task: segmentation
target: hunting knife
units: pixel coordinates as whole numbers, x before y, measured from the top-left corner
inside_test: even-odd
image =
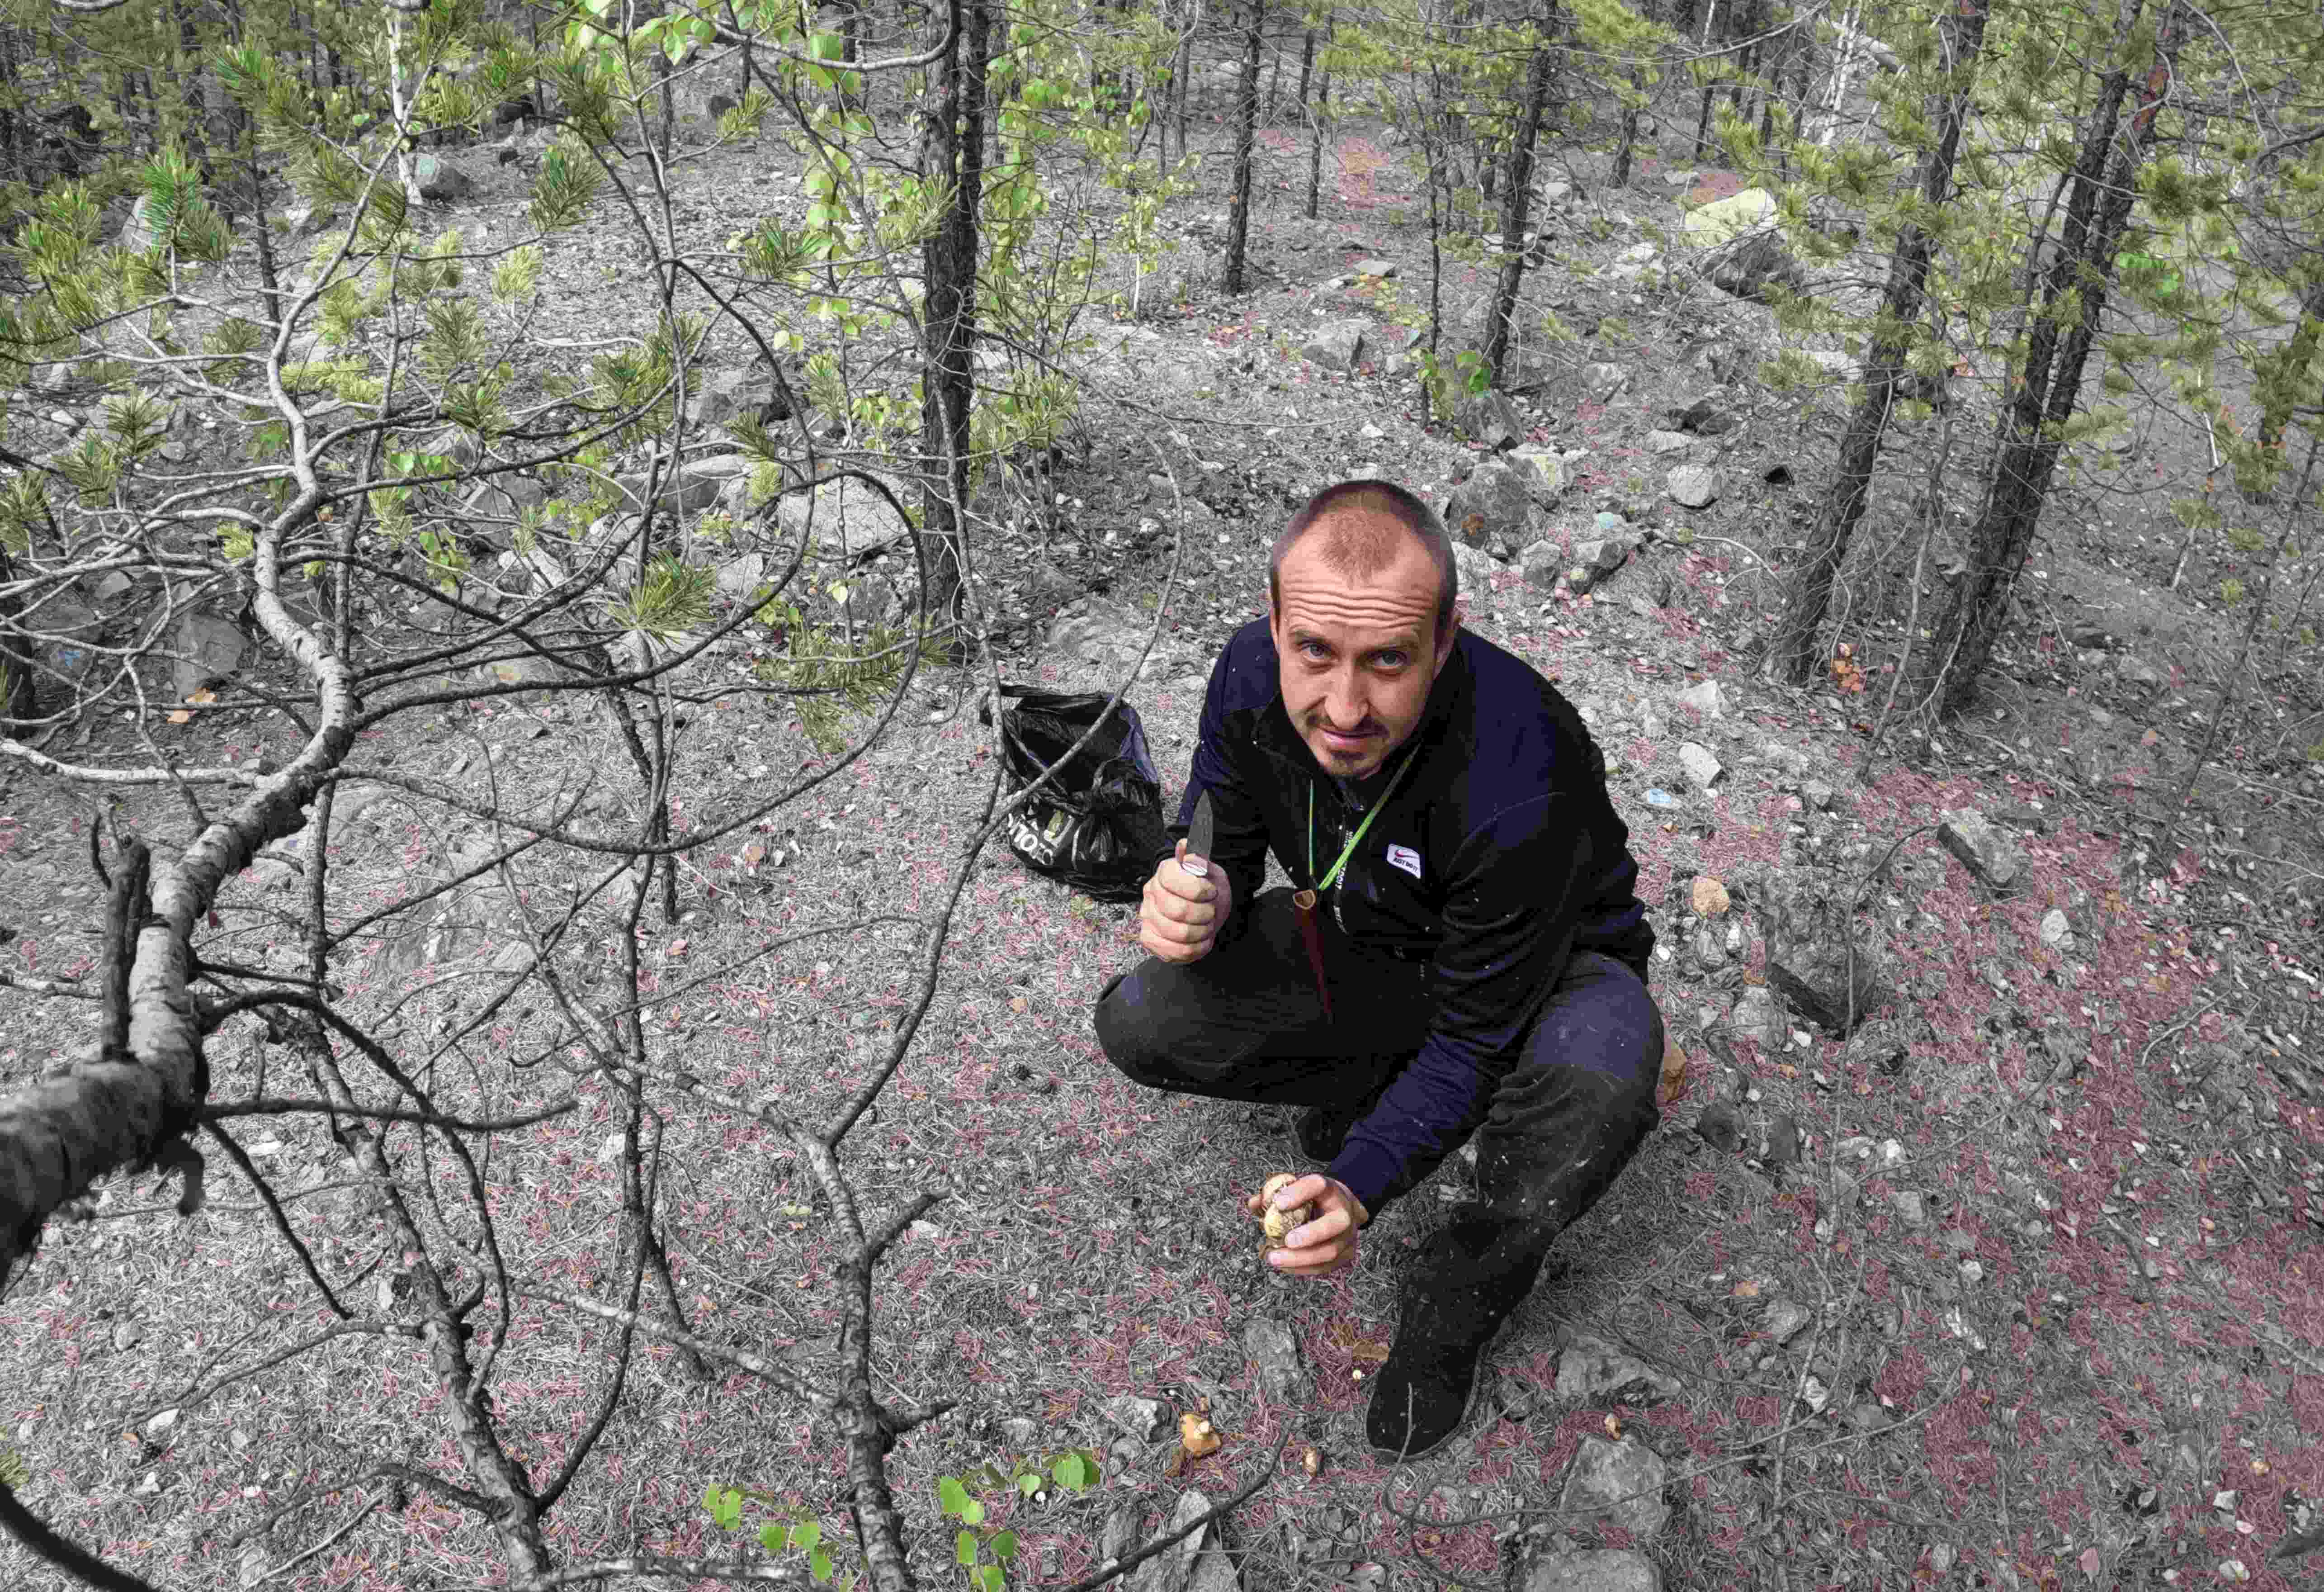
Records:
[[[1214,820],[1210,791],[1206,788],[1198,796],[1186,838],[1186,851],[1179,862],[1183,870],[1198,878],[1208,878],[1214,839]]]

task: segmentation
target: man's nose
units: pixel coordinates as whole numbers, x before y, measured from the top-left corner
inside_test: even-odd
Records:
[[[1343,732],[1352,732],[1361,727],[1368,711],[1354,670],[1343,670],[1334,674],[1327,690],[1324,706],[1327,718],[1332,727]]]

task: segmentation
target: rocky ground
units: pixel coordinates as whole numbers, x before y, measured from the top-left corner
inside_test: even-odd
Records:
[[[850,1162],[872,1208],[944,1192],[889,1263],[880,1362],[899,1396],[964,1401],[891,1459],[936,1583],[950,1570],[937,1478],[959,1477],[1023,1546],[1017,1582],[1056,1586],[1272,1473],[1228,1519],[1135,1574],[1139,1592],[1223,1587],[2297,1585],[2270,1551],[2324,1519],[2324,1310],[2318,1307],[2317,791],[2312,776],[2250,764],[2157,856],[2154,810],[2219,689],[2137,632],[2200,638],[2213,622],[2155,578],[2160,507],[2116,507],[2107,567],[2065,526],[2044,551],[2063,650],[2015,649],[1982,714],[1903,761],[1867,754],[1866,697],[1768,689],[1749,668],[1784,546],[1823,469],[1832,401],[1764,391],[1765,310],[1673,276],[1682,182],[1651,163],[1628,192],[1573,172],[1535,292],[1582,339],[1531,348],[1519,393],[1430,424],[1400,319],[1425,299],[1426,251],[1395,159],[1351,133],[1320,221],[1290,213],[1303,152],[1277,140],[1257,292],[1231,301],[1197,285],[1096,335],[1082,427],[1036,507],[992,527],[977,553],[1006,678],[1073,686],[1118,683],[1154,632],[1146,675],[1130,689],[1176,798],[1212,651],[1263,602],[1265,550],[1286,513],[1331,479],[1379,472],[1431,494],[1463,533],[1464,622],[1554,678],[1593,725],[1644,871],[1673,1045],[1664,1123],[1500,1342],[1473,1422],[1440,1457],[1397,1471],[1362,1444],[1364,1378],[1387,1353],[1398,1267],[1468,1175],[1457,1161],[1378,1223],[1354,1276],[1292,1285],[1268,1273],[1240,1200],[1293,1157],[1281,1112],[1143,1094],[1108,1069],[1088,1035],[1093,992],[1138,956],[1130,909],[1093,905],[989,852],[972,883],[928,1026]],[[10,1438],[50,1515],[171,1586],[246,1584],[346,1522],[347,1510],[241,1536],[365,1452],[441,1457],[420,1363],[355,1340],[196,1402],[185,1391],[316,1313],[244,1189],[185,1223],[124,1187],[100,1221],[64,1229],[0,1309]],[[852,1090],[903,1012],[910,932],[984,810],[994,764],[969,684],[933,675],[872,751],[761,828],[708,847],[687,873],[687,920],[651,933],[655,1053],[814,1117]],[[750,1518],[841,1523],[834,1444],[753,1386],[695,1383],[659,1351],[639,1370],[594,1486],[576,1486],[558,1541],[576,1552],[715,1545],[704,1486],[748,1487]],[[684,1301],[721,1332],[809,1369],[827,1362],[834,1254],[806,1179],[750,1124],[681,1113],[669,1128],[672,1239]],[[437,714],[366,748],[357,762],[526,810],[597,781],[591,816],[617,824],[632,804],[583,711],[522,701]],[[414,1034],[447,1020],[522,936],[512,903],[488,888],[367,937],[346,999]],[[494,1182],[540,1273],[594,1282],[610,1103],[589,1095],[585,1114],[506,1137]],[[828,757],[735,654],[706,660],[684,755],[687,823],[706,825],[756,785]],[[0,837],[18,970],[56,973],[88,956],[97,900],[72,812],[19,780]],[[457,870],[491,836],[401,791],[355,782],[327,842],[358,902]],[[429,1499],[405,1497],[282,1579],[316,1587],[446,1586],[485,1574],[484,1533]],[[603,1341],[548,1310],[520,1318],[501,1387],[528,1463],[552,1465],[576,1425]],[[290,854],[222,902],[222,941],[257,958],[281,930]],[[331,1144],[312,1119],[286,1119],[263,1148],[329,1231]],[[72,1021],[7,993],[0,1073],[19,1079],[78,1036]],[[203,720],[188,752],[262,756],[281,728]],[[220,1091],[257,1088],[266,1053],[232,1041],[214,1059]],[[550,1027],[527,1010],[493,1048],[516,1055]],[[1455,264],[1444,286],[1456,319],[1484,284]],[[1182,226],[1191,277],[1211,235],[1198,212]],[[1055,1479],[1074,1453],[1095,1461],[1094,1486]],[[2175,469],[2161,420],[2144,465]],[[546,889],[575,866],[536,857]]]

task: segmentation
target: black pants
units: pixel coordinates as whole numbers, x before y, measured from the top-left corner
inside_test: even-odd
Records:
[[[1192,965],[1150,959],[1107,985],[1095,1012],[1095,1033],[1109,1060],[1133,1081],[1161,1089],[1219,1098],[1344,1108],[1375,1098],[1415,1057],[1431,1024],[1425,965],[1360,951],[1323,915],[1333,1011],[1327,1019],[1316,993],[1287,889],[1261,894],[1240,937]],[[1532,1283],[1551,1239],[1594,1202],[1658,1121],[1655,1096],[1664,1047],[1664,1023],[1642,979],[1623,962],[1585,950],[1574,954],[1499,1086],[1475,1136],[1480,1205],[1456,1213],[1452,1231],[1431,1262],[1440,1284],[1489,1286],[1513,1304]]]

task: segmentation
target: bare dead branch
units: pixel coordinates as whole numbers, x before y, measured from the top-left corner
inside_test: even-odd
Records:
[[[487,1134],[531,1126],[574,1110],[581,1102],[570,1098],[540,1110],[509,1118],[475,1121],[424,1110],[339,1105],[327,1099],[269,1097],[206,1106],[197,1115],[205,1125],[222,1120],[246,1116],[318,1113],[416,1125],[451,1133]]]
[[[275,1193],[238,1143],[214,1121],[205,1123],[206,1131],[224,1149],[259,1195],[277,1231],[291,1249],[310,1279],[335,1314],[344,1320],[353,1319],[353,1313],[344,1305],[321,1273],[309,1248],[293,1230]]]
[[[635,1555],[569,1567],[518,1584],[521,1592],[547,1592],[549,1588],[614,1576],[637,1575],[799,1586],[810,1585],[805,1565],[752,1562],[654,1555]]]
[[[152,1584],[129,1573],[116,1569],[53,1531],[26,1509],[5,1479],[0,1479],[0,1523],[34,1555],[102,1592],[160,1592]]]
[[[775,1385],[825,1415],[837,1408],[838,1396],[817,1390],[789,1369],[750,1351],[715,1344],[686,1330],[653,1319],[631,1310],[624,1310],[560,1291],[520,1287],[519,1296],[548,1301],[632,1328],[654,1337],[691,1348],[700,1356],[735,1366]]]

